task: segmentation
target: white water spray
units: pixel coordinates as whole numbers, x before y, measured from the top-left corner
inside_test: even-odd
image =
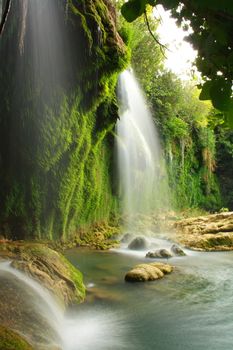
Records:
[[[160,209],[168,208],[169,203],[168,194],[167,177],[161,150],[158,134],[146,101],[134,76],[131,71],[125,71],[120,76],[118,94],[120,102],[120,119],[117,124],[117,132],[118,138],[117,146],[120,190],[120,194],[123,204],[123,212],[131,217],[139,213],[144,214],[152,214],[156,212]]]
[[[29,342],[34,343],[37,349],[46,350],[57,348],[64,350],[88,350],[94,347],[95,349],[108,350],[110,346],[116,349],[130,349],[130,345],[125,345],[124,335],[125,323],[121,316],[108,310],[103,311],[99,310],[90,310],[86,309],[77,311],[71,315],[64,314],[63,309],[49,291],[42,286],[37,282],[25,274],[12,267],[10,261],[0,262],[0,276],[5,275],[9,281],[14,281],[15,286],[26,292],[25,296],[22,300],[26,299],[28,307],[30,308],[29,312],[36,312],[45,323],[44,328],[48,327],[52,330],[51,338],[49,335],[43,336],[44,329],[35,327],[35,332],[28,328],[27,324],[22,323],[18,331],[27,338]],[[24,313],[24,305],[21,305],[21,312]],[[40,339],[39,343],[35,343],[36,339]],[[7,301],[7,294],[4,296]],[[30,309],[34,305],[33,311]],[[25,310],[26,315],[29,310]],[[44,339],[42,344],[41,339]]]

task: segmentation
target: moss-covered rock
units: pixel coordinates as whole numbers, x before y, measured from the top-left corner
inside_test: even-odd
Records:
[[[33,350],[33,349],[30,344],[17,333],[0,325],[0,350]]]
[[[16,268],[24,272],[37,281],[50,291],[65,305],[82,302],[85,296],[85,287],[83,283],[81,272],[74,267],[64,256],[42,244],[16,242],[14,243],[6,243],[0,246],[0,256],[13,259],[11,265]]]

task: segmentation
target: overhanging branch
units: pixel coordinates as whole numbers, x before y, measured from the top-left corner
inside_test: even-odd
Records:
[[[162,54],[163,54],[164,57],[165,55],[164,51],[169,49],[159,41],[154,34],[151,29],[150,26],[146,10],[144,12],[144,16],[147,27],[150,34],[155,41],[159,46]]]

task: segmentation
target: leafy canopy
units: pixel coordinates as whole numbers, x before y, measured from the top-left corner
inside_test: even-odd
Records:
[[[165,9],[172,11],[172,15],[177,19],[178,24],[185,26],[189,23],[193,30],[193,33],[189,35],[187,39],[198,52],[196,63],[198,69],[202,74],[204,83],[198,88],[201,88],[200,100],[211,100],[214,107],[219,110],[228,122],[233,126],[233,99],[232,94],[233,72],[233,1],[229,0],[135,0],[130,0],[123,4],[121,10],[124,17],[128,22],[132,22],[143,14],[146,10],[147,5],[155,6],[159,4],[163,5]]]

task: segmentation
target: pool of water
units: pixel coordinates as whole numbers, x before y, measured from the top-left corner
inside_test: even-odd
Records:
[[[88,288],[87,301],[76,309],[70,311],[68,317],[75,326],[75,333],[68,324],[66,334],[68,339],[66,343],[68,350],[107,349],[164,350],[231,350],[233,341],[233,252],[225,252],[203,253],[187,251],[188,255],[184,257],[170,259],[169,263],[175,266],[174,272],[163,279],[152,282],[131,284],[124,281],[124,277],[127,271],[137,263],[153,261],[144,258],[144,253],[131,252],[124,248],[119,250],[104,252],[91,251],[86,249],[74,249],[65,253],[68,259],[83,272],[85,284]],[[164,241],[164,246],[171,244]]]

